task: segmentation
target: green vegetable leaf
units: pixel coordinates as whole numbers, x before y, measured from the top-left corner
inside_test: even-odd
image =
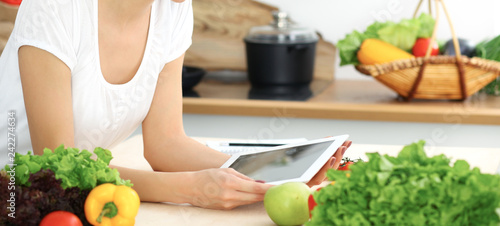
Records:
[[[100,159],[106,163],[108,166],[112,158],[112,156],[110,151],[106,149],[103,149],[99,147],[95,149],[94,152],[98,157],[98,159]]]
[[[422,140],[417,143],[413,143],[404,147],[400,152],[398,155],[399,160],[400,159],[405,160],[413,162],[419,162],[419,163],[424,161],[428,158],[427,157],[424,150],[425,141]]]
[[[394,24],[393,22],[384,22],[386,23],[379,22],[375,22],[367,27],[366,32],[365,30],[364,34],[366,37],[367,38],[372,38],[379,39],[379,36],[378,31],[387,26]]]
[[[457,160],[451,167],[449,159],[443,155],[427,157],[424,151],[424,140],[404,147],[396,157],[374,153],[367,153],[369,161],[365,162],[359,162],[350,166],[351,172],[331,170],[327,172],[328,179],[336,181],[333,185],[329,185],[314,193],[314,198],[318,204],[312,211],[312,219],[307,225],[452,225],[498,225],[500,221],[500,175],[482,174],[478,168],[470,169],[470,165],[464,160]]]
[[[491,60],[500,61],[500,36],[497,36],[491,40],[486,42],[481,43],[476,46],[476,50],[477,56],[483,58]]]
[[[417,36],[419,37],[417,38],[431,38],[434,29],[435,21],[433,17],[429,14],[423,13],[418,18],[419,23],[420,21],[420,28]]]
[[[411,51],[412,48],[416,41],[420,26],[419,20],[404,20],[397,24],[392,24],[385,27],[379,30],[378,33],[380,39],[397,47],[406,51]]]
[[[489,41],[484,41],[480,43],[476,46],[476,55],[481,58],[487,59],[489,60],[500,61],[500,35],[496,37]],[[500,92],[500,80],[496,79],[482,88],[481,92],[482,91],[486,92],[487,94],[498,95]]]
[[[75,187],[77,187],[83,190],[91,189],[100,184],[105,183],[112,183],[118,185],[132,186],[129,180],[125,180],[121,179],[119,173],[116,169],[112,169],[108,166],[112,158],[112,153],[108,150],[100,148],[95,148],[94,153],[98,156],[96,160],[91,159],[92,154],[86,150],[81,150],[74,148],[65,148],[63,144],[52,151],[46,148],[42,155],[34,155],[30,152],[25,155],[16,153],[15,158],[16,184],[30,186],[29,179],[31,175],[44,169],[49,169],[54,172],[55,178],[61,180],[61,187],[65,189]],[[6,171],[10,170],[10,167],[6,165],[5,168]]]
[[[353,32],[347,35],[346,34],[346,38],[338,42],[337,47],[339,50],[339,55],[341,59],[341,65],[354,64],[359,64],[359,62],[357,58],[357,51],[358,51],[360,47],[362,42],[366,39],[365,35],[357,31],[353,31]]]

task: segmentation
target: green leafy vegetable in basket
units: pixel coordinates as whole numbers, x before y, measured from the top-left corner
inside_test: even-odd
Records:
[[[407,146],[395,157],[373,153],[367,154],[370,160],[366,162],[360,162],[350,167],[351,172],[330,170],[327,174],[329,179],[335,181],[335,185],[329,185],[314,194],[315,199],[318,204],[312,212],[312,220],[306,225],[498,225],[500,221],[500,175],[481,174],[478,168],[471,169],[468,163],[463,160],[458,160],[451,166],[448,158],[443,155],[427,157],[423,149],[424,140]]]
[[[97,185],[104,183],[112,183],[118,185],[123,185],[132,186],[129,180],[124,180],[120,178],[119,173],[116,169],[112,169],[108,167],[112,156],[110,151],[102,148],[95,148],[94,153],[98,156],[96,160],[91,159],[92,154],[86,150],[81,150],[74,148],[69,148],[65,149],[63,144],[52,151],[46,148],[43,155],[32,155],[30,151],[27,155],[16,153],[14,162],[18,165],[14,168],[16,172],[15,177],[16,185],[29,185],[29,176],[43,169],[51,169],[55,174],[56,179],[63,180],[61,185],[63,189],[77,187],[83,190],[93,188]],[[4,170],[9,171],[10,167],[6,165]]]
[[[341,65],[359,64],[356,54],[364,40],[370,38],[379,39],[406,51],[410,52],[417,38],[428,38],[432,36],[435,21],[431,15],[423,13],[418,18],[412,19],[404,19],[398,23],[390,22],[376,22],[367,27],[366,31],[362,33],[356,30],[351,33],[346,35],[345,39],[341,40],[337,43],[337,46],[341,60]]]

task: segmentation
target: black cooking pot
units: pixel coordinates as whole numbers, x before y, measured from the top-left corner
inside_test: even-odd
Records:
[[[190,90],[199,83],[204,76],[206,72],[204,69],[196,67],[187,66],[183,66],[182,71],[182,89],[185,90]]]
[[[318,37],[313,30],[296,25],[289,20],[287,13],[283,12],[273,12],[274,21],[270,25],[254,27],[250,29],[249,33],[245,38],[248,78],[253,86],[298,86],[307,85],[313,80],[314,61]]]

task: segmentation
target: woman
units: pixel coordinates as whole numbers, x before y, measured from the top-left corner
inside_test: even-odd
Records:
[[[6,96],[1,98],[0,109],[3,115],[16,111],[17,151],[23,153],[31,150],[40,155],[45,147],[53,149],[61,144],[70,147],[92,150],[96,147],[109,148],[124,140],[141,124],[144,138],[144,155],[155,172],[144,171],[115,166],[123,178],[130,179],[143,201],[160,202],[187,203],[207,208],[228,209],[262,200],[265,192],[271,185],[257,182],[231,169],[218,169],[230,156],[209,148],[187,137],[183,130],[181,76],[184,53],[190,45],[193,25],[191,1],[149,0],[24,0],[19,10],[14,30],[0,59],[0,88]],[[327,168],[337,168],[348,143],[339,150],[309,184],[317,184],[324,180]],[[6,125],[1,124],[0,131],[7,131]],[[206,186],[219,188],[207,191]]]

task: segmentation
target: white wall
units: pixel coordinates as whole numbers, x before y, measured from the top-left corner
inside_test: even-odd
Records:
[[[343,134],[350,134],[350,139],[357,143],[364,144],[378,144],[405,145],[422,139],[427,141],[427,145],[434,146],[484,147],[489,148],[499,148],[498,140],[500,140],[500,126],[456,124],[424,123],[396,122],[336,120],[272,117],[251,117],[215,115],[184,114],[184,125],[186,133],[190,136],[203,137],[237,138],[242,139],[275,139],[298,138],[302,137],[312,139]]]
[[[326,40],[335,43],[339,40],[343,39],[345,35],[355,29],[362,31],[370,24],[377,20],[384,21],[388,19],[392,21],[398,21],[404,18],[411,18],[419,0],[258,0],[261,2],[278,7],[280,9],[288,12],[293,20],[303,25],[314,28],[320,32]],[[474,43],[500,35],[500,1],[496,0],[446,0],[445,3],[452,19],[457,35],[463,38],[468,39]],[[335,76],[340,79],[371,79],[356,73],[352,66],[345,66],[337,69]],[[451,38],[451,33],[443,13],[441,10],[441,19],[439,26],[438,39],[443,40],[447,40]],[[427,0],[426,5],[420,9],[427,12]],[[337,68],[340,61],[336,61]]]

